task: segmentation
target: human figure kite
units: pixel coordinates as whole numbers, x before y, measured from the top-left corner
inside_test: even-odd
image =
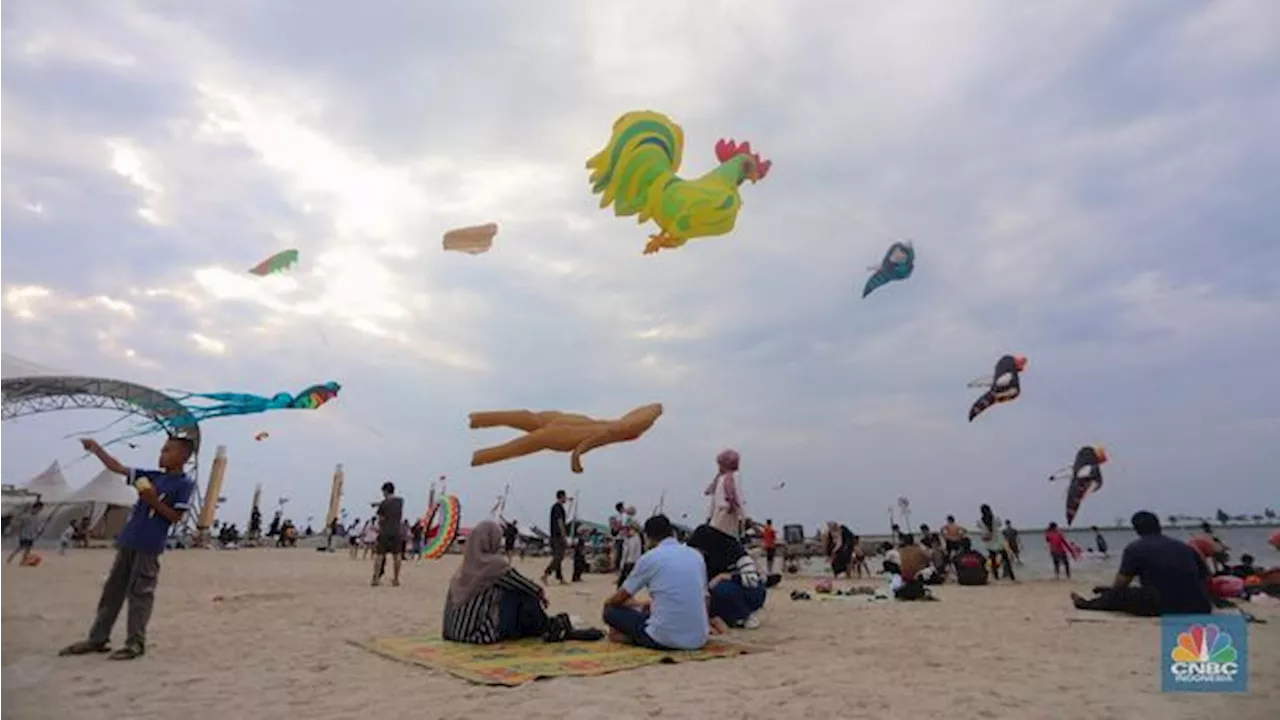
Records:
[[[583,473],[580,456],[596,448],[637,439],[650,429],[663,412],[663,404],[655,403],[636,408],[617,419],[598,419],[583,415],[553,411],[534,412],[527,410],[491,411],[470,413],[470,428],[508,427],[523,431],[525,435],[500,445],[480,449],[473,453],[472,467],[490,464],[546,450],[571,453],[571,470],[575,473]]]

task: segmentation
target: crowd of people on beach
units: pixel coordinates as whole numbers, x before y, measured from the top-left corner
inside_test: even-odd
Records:
[[[600,618],[607,630],[574,627],[566,613],[552,614],[546,585],[581,580],[587,569],[588,532],[569,519],[567,492],[558,490],[548,516],[550,559],[537,582],[511,565],[518,535],[517,523],[499,518],[479,522],[466,538],[461,565],[451,578],[443,609],[441,631],[446,640],[484,644],[535,636],[549,642],[610,639],[656,649],[686,650],[702,648],[713,635],[761,626],[760,612],[783,574],[774,571],[781,545],[771,518],[760,525],[748,518],[736,474],[740,460],[736,451],[726,451],[717,456],[718,472],[705,492],[710,502],[704,523],[684,534],[660,511],[640,523],[634,506],[617,502],[602,549],[605,570],[616,574],[614,592],[603,600]],[[1096,587],[1090,597],[1070,593],[1076,609],[1146,615],[1205,613],[1230,604],[1230,598],[1259,593],[1280,597],[1280,568],[1259,568],[1248,554],[1231,566],[1229,550],[1207,525],[1190,543],[1165,536],[1156,514],[1139,510],[1130,521],[1137,538],[1124,548],[1113,583]],[[973,535],[951,515],[937,532],[921,524],[918,536],[893,525],[893,537],[870,550],[849,527],[831,520],[820,533],[820,546],[831,576],[814,589],[834,593],[834,580],[879,576],[890,578],[885,598],[907,601],[935,599],[929,588],[949,581],[968,586],[1017,580],[1015,567],[1022,564],[1022,540],[1011,522],[1001,520],[989,505],[982,504]],[[159,574],[159,561],[171,529],[186,513],[195,485],[182,469],[194,448],[188,439],[173,437],[161,448],[158,471],[127,468],[91,439],[82,441],[85,449],[138,490],[138,500],[117,540],[117,554],[102,589],[97,614],[86,638],[65,647],[61,655],[108,653],[111,631],[120,612],[128,605],[126,643],[110,657],[129,660],[145,653],[146,633]],[[400,586],[402,562],[420,553],[426,529],[404,519],[404,501],[387,481],[369,521],[330,525],[325,551],[345,529],[354,559],[362,548],[375,559],[370,585],[380,586],[391,564],[391,586]],[[1055,523],[1043,535],[1057,576],[1070,578],[1071,560],[1082,552]],[[8,560],[31,555],[40,506],[37,502],[16,520],[20,546]],[[798,559],[783,545],[782,570],[795,574]],[[288,544],[287,521],[271,522],[279,544]],[[1093,552],[1105,555],[1110,548],[1096,527]],[[573,547],[573,578],[566,582],[562,564]],[[764,572],[753,554],[753,549],[764,557]],[[251,522],[251,532],[260,530],[260,516]],[[223,528],[229,542],[239,531]]]

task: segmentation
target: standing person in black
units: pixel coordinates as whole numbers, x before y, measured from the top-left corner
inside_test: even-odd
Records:
[[[566,583],[563,576],[562,565],[567,547],[568,532],[565,505],[567,501],[567,493],[563,490],[557,490],[555,503],[551,507],[549,519],[549,528],[551,551],[551,560],[543,574],[541,580],[545,585],[552,573],[562,585]]]
[[[381,489],[385,499],[377,506],[376,514],[379,529],[375,544],[374,573],[371,582],[371,586],[378,586],[385,571],[387,555],[391,555],[393,567],[392,586],[399,586],[403,546],[402,532],[403,498],[395,496],[395,485],[390,482],[384,482]]]
[[[513,520],[511,521],[503,521],[502,526],[502,530],[504,542],[504,549],[506,560],[510,561],[514,551],[516,542],[518,538],[518,530],[517,521]]]
[[[842,573],[847,577],[851,577],[855,541],[855,537],[849,527],[830,520],[828,527],[826,549],[833,574],[837,579]]]
[[[1164,536],[1158,517],[1149,511],[1139,511],[1133,515],[1131,523],[1139,538],[1124,548],[1118,572],[1112,585],[1095,589],[1096,596],[1088,599],[1072,592],[1071,597],[1076,609],[1113,611],[1145,616],[1180,614],[1207,614],[1213,611],[1206,587],[1209,571],[1199,553],[1186,543]],[[1135,577],[1140,583],[1139,588],[1130,586]]]

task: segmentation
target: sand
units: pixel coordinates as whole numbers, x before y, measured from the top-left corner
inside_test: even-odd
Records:
[[[282,713],[323,720],[377,713],[377,717],[456,718],[491,716],[573,719],[667,717],[919,718],[1116,719],[1276,718],[1280,700],[1280,611],[1266,609],[1271,624],[1251,626],[1251,692],[1246,695],[1163,695],[1158,688],[1159,633],[1155,621],[1073,622],[1066,595],[1091,583],[1040,581],[980,588],[942,587],[937,603],[792,602],[787,587],[771,596],[759,631],[734,631],[735,638],[773,648],[768,653],[699,663],[650,667],[606,676],[544,680],[513,689],[482,687],[446,675],[377,657],[345,642],[369,636],[437,631],[444,589],[458,558],[408,566],[402,587],[368,587],[369,563],[307,550],[176,551],[165,556],[147,656],[127,664],[94,657],[57,658],[56,650],[86,632],[112,553],[108,550],[79,551],[62,558],[49,552],[41,568],[3,568],[3,717],[19,719],[174,718],[222,720]],[[594,620],[613,583],[607,576],[589,576],[586,583],[549,589],[554,608]],[[531,558],[520,569],[536,577],[542,565]],[[123,639],[123,615],[115,639]]]

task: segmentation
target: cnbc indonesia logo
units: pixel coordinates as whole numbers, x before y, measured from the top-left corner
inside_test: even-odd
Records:
[[[1194,624],[1187,631],[1178,633],[1176,643],[1170,653],[1170,671],[1176,684],[1191,683],[1198,684],[1233,683],[1241,670],[1237,651],[1231,635],[1214,624],[1203,625]]]

